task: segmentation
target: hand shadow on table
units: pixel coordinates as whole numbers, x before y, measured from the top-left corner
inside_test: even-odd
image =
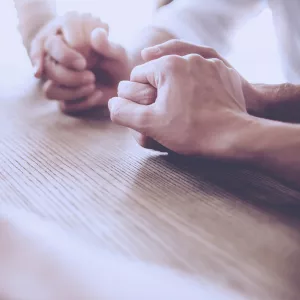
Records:
[[[265,211],[267,210],[273,213],[287,216],[289,218],[293,217],[300,222],[300,191],[292,187],[288,186],[264,173],[241,164],[235,164],[198,158],[185,157],[173,153],[168,155],[152,156],[148,157],[142,168],[140,169],[138,177],[147,178],[147,168],[151,165],[155,165],[159,168],[163,168],[165,172],[174,172],[187,175],[194,182],[198,183],[199,193],[203,187],[203,182],[222,190],[226,193],[241,201],[245,201]]]
[[[239,207],[238,202],[245,203],[243,211],[247,215],[247,204],[256,210],[263,213],[265,217],[263,222],[272,222],[270,219],[288,226],[295,229],[300,228],[300,192],[281,183],[264,174],[246,168],[246,166],[180,156],[175,154],[168,155],[150,154],[145,157],[137,173],[131,192],[140,194],[144,202],[153,199],[160,202],[160,206],[168,208],[174,202],[174,210],[176,214],[182,210],[182,216],[191,216],[191,224],[201,224],[201,219],[196,222],[198,208],[205,215],[207,203],[216,197],[216,201],[209,205],[210,209],[216,209],[216,215],[210,217],[214,219],[219,213],[223,202],[231,202],[228,207],[232,207],[234,214],[234,207]],[[289,282],[289,289],[299,291],[299,250],[291,254],[283,253],[282,258],[275,265],[279,275],[281,271],[285,282]],[[242,247],[241,257],[248,259],[249,252]],[[285,272],[283,268],[287,262],[289,266],[294,266],[290,272]],[[299,240],[300,236],[295,234],[293,240]],[[258,247],[259,241],[255,241],[255,245]],[[253,222],[254,227],[256,221],[254,217]],[[218,226],[225,223],[221,221]],[[285,255],[289,255],[288,261]],[[191,209],[187,208],[190,203]],[[260,239],[264,239],[261,234]],[[211,230],[206,228],[207,232]]]

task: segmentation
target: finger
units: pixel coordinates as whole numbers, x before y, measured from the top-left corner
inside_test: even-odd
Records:
[[[75,12],[68,12],[65,16],[63,21],[62,28],[62,34],[66,42],[69,46],[78,50],[79,47],[85,44],[85,38],[83,28],[80,17],[79,13]]]
[[[118,90],[118,97],[129,99],[134,102],[138,103],[139,104],[148,105],[154,103],[156,99],[157,95],[157,89],[152,86],[148,84],[144,84],[135,82],[127,81],[122,81],[119,83]]]
[[[103,93],[100,91],[96,91],[90,96],[81,100],[82,101],[66,101],[62,102],[60,108],[61,106],[62,111],[66,112],[67,113],[77,112],[81,112],[89,110],[96,107],[101,106],[101,100],[103,97]]]
[[[143,49],[141,54],[143,59],[146,61],[150,61],[168,55],[178,55],[183,56],[188,54],[192,54],[192,53],[200,55],[204,58],[208,59],[213,58],[217,58],[221,60],[229,67],[231,67],[231,65],[213,49],[209,47],[201,46],[178,40],[173,40],[151,47]]]
[[[130,77],[130,81],[131,81],[143,84],[150,84],[157,89],[158,85],[157,74],[159,71],[159,62],[158,60],[156,61],[152,61],[135,67],[132,71]]]
[[[108,34],[107,33],[104,29],[100,28],[97,28],[92,31],[91,36],[91,44],[93,49],[99,54],[107,58],[112,59],[117,59],[122,56],[123,56],[125,51],[123,47],[110,41],[108,38]]]
[[[69,88],[61,86],[60,86],[56,84],[50,80],[49,80],[44,84],[43,89],[44,93],[46,97],[47,98],[53,100],[69,101],[71,100],[78,99],[86,97],[90,95],[94,92],[95,88],[95,84],[91,84],[83,86],[76,88]]]
[[[103,22],[100,18],[96,17],[89,13],[86,13],[82,15],[82,19],[83,19],[85,35],[90,38],[90,36],[93,30],[97,28],[101,28],[104,29],[109,35],[109,27],[107,23]]]
[[[39,58],[41,59],[36,59],[36,60],[32,62],[33,66],[33,73],[36,78],[41,79],[43,75],[44,65],[44,56],[43,56],[41,57]]]
[[[40,38],[36,38],[32,41],[30,51],[30,58],[33,66],[34,72],[34,76],[37,78],[41,78],[43,73],[44,55],[44,40]]]
[[[46,78],[51,80],[60,85],[62,85],[68,87],[77,87],[82,85],[91,84],[95,82],[95,75],[90,71],[83,71],[81,72],[75,71],[68,69],[49,58],[45,58],[45,69],[44,73]]]
[[[64,23],[62,27],[62,32],[67,44],[81,52],[86,53],[86,50],[90,48],[91,44],[90,38],[91,36],[91,32],[96,28],[102,28],[106,32],[108,32],[108,28],[107,24],[103,23],[99,18],[95,18],[90,14],[84,14],[80,15],[76,12],[72,12],[67,14],[65,18]]]
[[[46,40],[45,45],[45,51],[46,49],[48,55],[57,62],[66,67],[67,68],[76,69],[74,70],[83,71],[86,67],[86,61],[84,57],[78,52],[68,46],[63,39],[61,35],[52,35]]]
[[[151,106],[140,105],[136,103],[126,99],[117,97],[115,97],[109,100],[108,105],[110,112],[111,120],[115,123],[124,126],[128,127],[137,131],[145,134],[150,135],[150,131],[152,126],[152,122],[154,121],[154,115]]]

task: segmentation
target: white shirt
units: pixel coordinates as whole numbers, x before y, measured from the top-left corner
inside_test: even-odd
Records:
[[[296,83],[300,83],[300,0],[271,0],[267,1],[261,0],[175,0],[170,4],[161,8],[154,21],[157,26],[167,29],[177,37],[182,38],[191,42],[209,46],[215,49],[222,55],[226,55],[230,47],[230,43],[234,32],[245,22],[250,18],[260,12],[268,5],[272,11],[274,24],[278,40],[283,67],[285,75],[289,82]]]
[[[230,47],[231,38],[236,30],[246,21],[251,17],[257,14],[268,5],[272,9],[274,23],[278,40],[285,75],[289,82],[294,83],[300,83],[300,0],[175,0],[170,4],[161,8],[154,19],[154,24],[170,31],[176,36],[195,43],[209,46],[215,49],[222,55],[226,55]],[[52,18],[55,14],[55,0],[14,0],[18,13],[21,33],[26,47],[28,49],[30,39],[42,23]]]

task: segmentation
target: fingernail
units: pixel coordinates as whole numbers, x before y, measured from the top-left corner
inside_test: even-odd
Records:
[[[94,74],[90,73],[86,75],[85,76],[83,80],[85,84],[92,83],[95,81],[95,77]]]
[[[38,70],[38,65],[34,64],[33,67],[33,72],[34,76],[37,76]]]
[[[40,67],[38,63],[34,63],[33,66],[33,73],[36,78],[39,78],[41,76],[40,71]]]
[[[84,59],[78,59],[73,62],[73,67],[78,70],[84,70],[86,66],[86,63]]]
[[[148,52],[149,54],[149,52],[153,54],[156,54],[160,52],[160,47],[158,46],[152,46],[154,47],[150,47],[143,49],[144,52]]]

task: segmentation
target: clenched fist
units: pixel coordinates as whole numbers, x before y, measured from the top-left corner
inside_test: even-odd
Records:
[[[243,92],[243,83],[238,73],[224,62],[216,58],[206,59],[198,54],[180,55],[167,55],[151,61],[137,67],[132,71],[130,81],[121,82],[118,92],[119,96],[110,100],[109,105],[112,121],[116,123],[133,129],[145,137],[152,138],[155,142],[172,151],[187,155],[199,155],[207,157],[227,159],[235,156],[235,142],[251,120],[247,112],[246,104]],[[143,53],[144,58],[147,53]]]

